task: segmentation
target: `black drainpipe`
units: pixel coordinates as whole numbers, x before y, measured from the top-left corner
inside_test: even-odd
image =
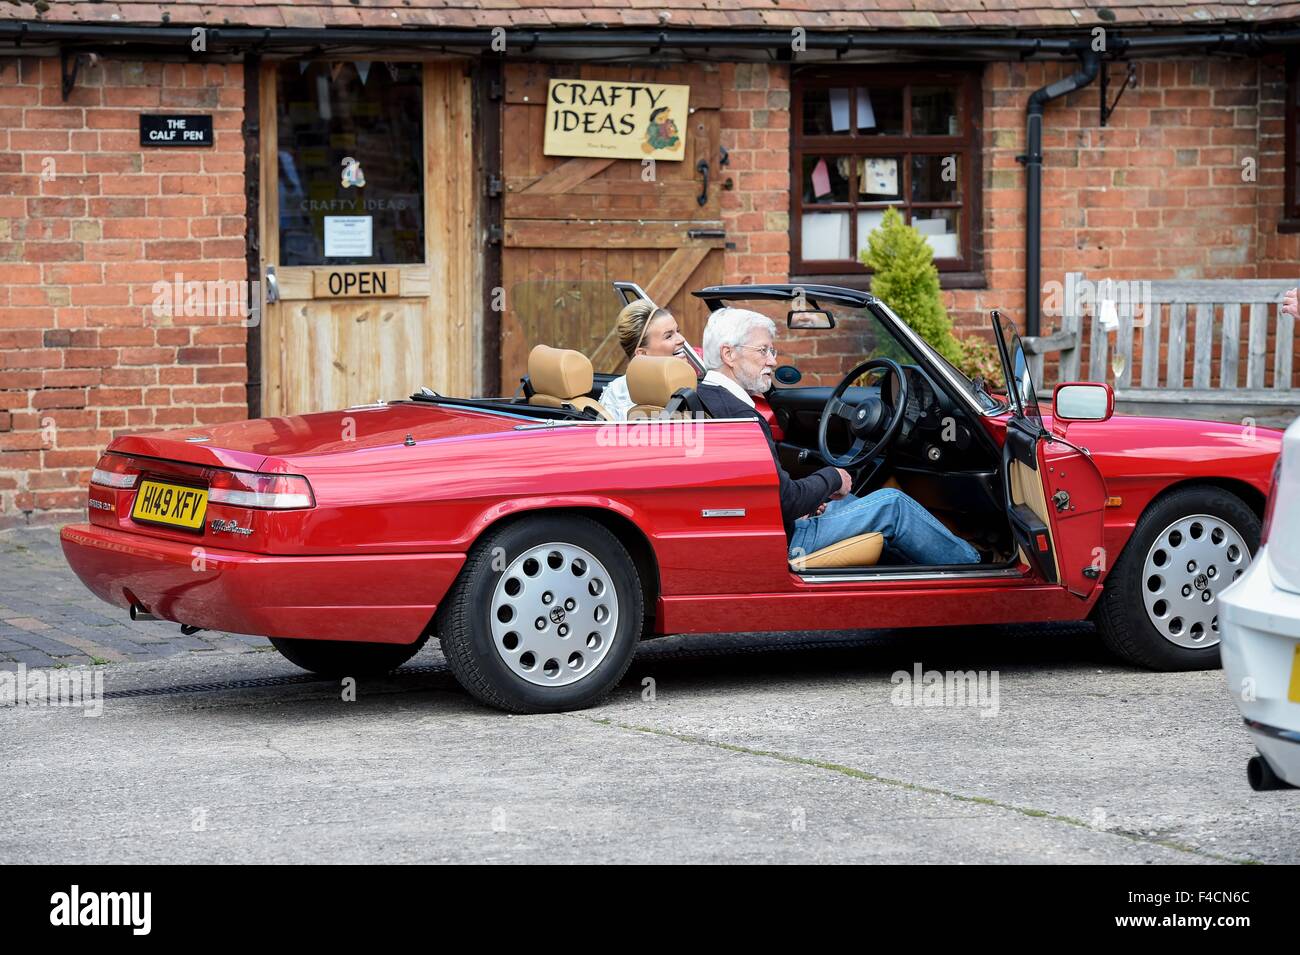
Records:
[[[1044,105],[1048,102],[1087,86],[1095,79],[1099,71],[1100,57],[1095,51],[1087,50],[1081,54],[1082,65],[1080,70],[1068,77],[1034,91],[1029,98],[1027,108],[1027,147],[1025,156],[1017,157],[1026,165],[1026,257],[1025,280],[1025,332],[1028,337],[1040,335],[1041,317],[1041,215],[1042,193],[1042,124]]]

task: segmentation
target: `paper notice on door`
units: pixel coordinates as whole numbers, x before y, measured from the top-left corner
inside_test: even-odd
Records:
[[[896,159],[888,158],[867,158],[864,162],[861,178],[860,192],[865,194],[889,196],[898,196],[898,164]]]
[[[325,216],[324,220],[325,238],[325,257],[338,257],[367,258],[373,256],[372,245],[372,216]]]

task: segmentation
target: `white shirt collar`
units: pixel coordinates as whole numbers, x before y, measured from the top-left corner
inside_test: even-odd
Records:
[[[703,379],[704,383],[723,387],[752,408],[757,408],[752,396],[733,379],[714,369],[708,371]]]

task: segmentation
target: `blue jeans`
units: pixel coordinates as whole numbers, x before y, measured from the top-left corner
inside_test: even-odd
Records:
[[[885,487],[864,497],[849,496],[828,502],[822,515],[797,519],[790,544],[790,559],[794,560],[849,537],[873,531],[883,533],[885,541],[882,563],[892,562],[931,565],[979,563],[979,554],[970,544],[954,535],[921,505],[900,490]]]

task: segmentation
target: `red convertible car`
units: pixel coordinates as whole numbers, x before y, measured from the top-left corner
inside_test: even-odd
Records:
[[[640,639],[673,633],[894,628],[1094,619],[1106,644],[1135,665],[1172,670],[1218,665],[1218,592],[1243,572],[1256,548],[1279,432],[1188,420],[1113,417],[1113,394],[1103,383],[1058,386],[1051,414],[1040,412],[1015,329],[992,316],[1008,387],[997,395],[952,367],[877,298],[834,286],[709,287],[695,293],[711,307],[742,304],[777,320],[785,350],[795,336],[819,374],[849,352],[838,386],[799,386],[800,371],[783,366],[763,406],[784,465],[795,476],[831,462],[847,468],[860,495],[882,486],[901,487],[982,554],[980,565],[880,565],[881,535],[870,533],[791,561],[779,505],[777,472],[760,422],[693,415],[695,374],[678,358],[636,360],[627,380],[639,414],[630,421],[608,421],[595,399],[606,381],[580,352],[537,346],[519,395],[470,400],[423,392],[377,406],[118,437],[109,446],[90,480],[88,522],[63,528],[62,547],[74,571],[94,593],[136,616],[268,637],[290,661],[320,674],[360,676],[397,668],[436,633],[454,675],[479,701],[520,713],[589,706],[621,681]]]

